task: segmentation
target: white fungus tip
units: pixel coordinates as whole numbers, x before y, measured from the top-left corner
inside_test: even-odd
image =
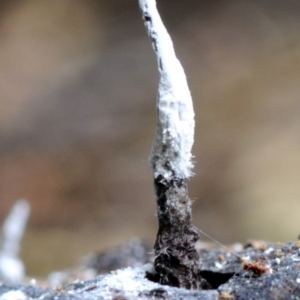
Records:
[[[142,11],[144,22],[154,50],[156,54],[160,78],[157,100],[157,119],[156,134],[150,159],[152,165],[154,170],[154,177],[162,176],[166,180],[173,178],[187,178],[193,175],[192,170],[193,166],[191,150],[194,140],[194,113],[191,95],[188,86],[184,71],[180,63],[175,54],[172,41],[167,31],[164,26],[156,7],[156,0],[140,0],[139,4]]]

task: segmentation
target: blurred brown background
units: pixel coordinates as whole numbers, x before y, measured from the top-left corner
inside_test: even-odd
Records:
[[[80,255],[123,242],[134,235],[154,240],[156,232],[155,204],[152,188],[152,176],[148,158],[154,134],[156,89],[158,80],[155,58],[143,26],[136,0],[9,0],[0,3],[0,217],[3,221],[14,200],[27,197],[33,207],[29,227],[23,242],[23,255],[29,274],[36,275],[75,264]],[[194,199],[194,224],[215,238],[225,243],[257,238],[277,241],[295,239],[300,231],[298,212],[300,208],[300,100],[300,4],[298,0],[218,0],[157,0],[164,21],[172,36],[177,53],[186,71],[194,101],[196,113],[196,137],[193,151],[197,162],[195,170],[196,176],[190,181],[190,194]]]

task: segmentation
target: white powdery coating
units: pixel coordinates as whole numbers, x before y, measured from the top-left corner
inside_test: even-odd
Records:
[[[111,295],[117,290],[122,292],[124,296],[131,297],[130,299],[139,299],[138,297],[140,292],[149,291],[156,288],[160,288],[160,285],[156,283],[150,281],[145,278],[145,270],[142,268],[131,268],[129,267],[121,270],[114,271],[110,274],[105,276],[105,277],[100,283],[101,292],[101,296],[105,299],[111,299]]]
[[[163,24],[157,9],[155,0],[139,0],[139,4],[142,12],[146,28],[156,54],[157,58],[160,77],[157,104],[157,122],[156,135],[150,159],[154,170],[154,175],[156,179],[160,174],[164,179],[168,180],[173,177],[180,178],[189,178],[192,174],[191,170],[193,166],[191,150],[194,140],[194,113],[192,100],[184,71],[180,63],[175,54],[172,41],[168,33]]]

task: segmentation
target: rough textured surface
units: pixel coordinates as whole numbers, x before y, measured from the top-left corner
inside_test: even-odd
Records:
[[[155,181],[156,194],[157,198],[159,227],[154,247],[155,259],[154,261],[155,275],[148,277],[162,284],[166,284],[177,287],[182,287],[190,289],[199,289],[205,284],[198,272],[200,265],[199,255],[194,246],[199,239],[199,235],[196,229],[191,223],[191,201],[188,196],[187,192],[188,190],[186,180],[176,180],[166,181],[160,176]]]
[[[75,300],[80,299],[93,300],[158,299],[175,299],[206,300],[229,299],[249,300],[253,299],[272,300],[299,299],[300,295],[300,249],[296,243],[274,244],[254,241],[244,246],[243,250],[235,251],[239,247],[233,246],[231,251],[225,251],[221,249],[205,247],[199,250],[202,265],[200,273],[211,285],[211,289],[198,291],[182,289],[159,284],[145,279],[145,272],[150,270],[150,264],[137,268],[130,267],[120,270],[113,271],[109,274],[99,276],[90,280],[79,279],[58,289],[41,288],[35,285],[15,284],[6,285],[0,283],[0,299],[11,290],[20,291],[32,299],[59,300]],[[101,267],[98,263],[97,268]],[[102,265],[106,268],[106,264]]]

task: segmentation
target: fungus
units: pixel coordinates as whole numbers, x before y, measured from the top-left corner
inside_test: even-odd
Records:
[[[23,263],[19,256],[20,252],[20,248],[21,240],[24,234],[28,219],[30,211],[30,205],[26,200],[22,199],[15,203],[6,219],[5,219],[2,230],[1,242],[0,255],[0,279],[6,282],[19,282],[23,279],[25,272],[24,264]]]
[[[154,247],[155,256],[154,267],[154,274],[150,274],[152,279],[162,284],[191,289],[199,289],[204,285],[204,281],[199,274],[200,260],[195,245],[199,238],[197,230],[192,224],[192,213],[191,208],[192,202],[188,195],[187,181],[192,175],[193,164],[191,151],[194,139],[194,113],[192,100],[184,71],[175,54],[172,41],[158,13],[155,0],[138,0],[146,29],[151,41],[157,60],[159,75],[159,83],[156,107],[157,107],[157,116],[156,131],[150,159],[154,175],[154,184],[156,196],[159,227]]]

